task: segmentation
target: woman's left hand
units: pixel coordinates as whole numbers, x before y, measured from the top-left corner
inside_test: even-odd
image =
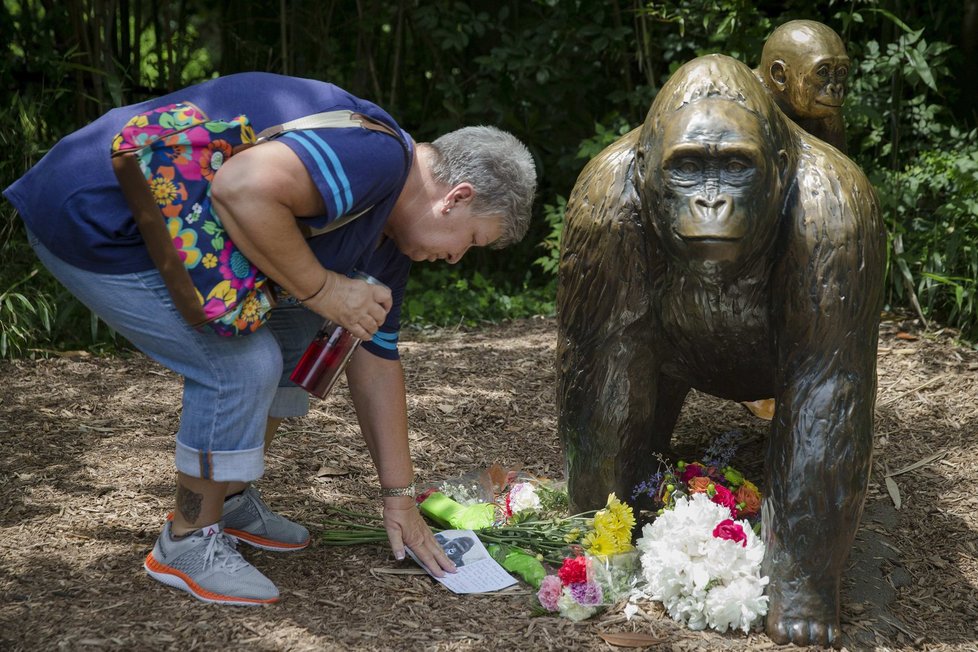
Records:
[[[455,566],[435,540],[433,534],[421,515],[413,498],[408,496],[384,497],[383,521],[396,559],[401,560],[405,555],[405,547],[409,548],[428,571],[437,577],[443,577],[446,572],[456,572]]]

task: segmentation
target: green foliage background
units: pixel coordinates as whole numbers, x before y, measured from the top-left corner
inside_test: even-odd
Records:
[[[139,100],[218,75],[247,70],[264,70],[329,80],[387,108],[419,141],[467,124],[493,124],[513,132],[527,143],[537,160],[541,181],[534,225],[524,242],[504,253],[473,251],[456,267],[419,265],[413,274],[405,315],[411,325],[456,325],[552,312],[557,257],[565,199],[585,161],[642,119],[658,87],[678,65],[699,54],[722,51],[755,66],[764,40],[774,26],[793,18],[822,19],[843,35],[855,64],[846,108],[850,155],[863,167],[879,191],[890,234],[887,305],[959,329],[971,342],[978,338],[978,116],[978,0],[937,3],[902,0],[790,0],[783,2],[732,0],[471,0],[221,0],[4,0],[0,12],[0,90],[0,188],[13,181],[61,137],[113,106]],[[25,241],[23,227],[9,204],[0,201],[0,356],[32,355],[59,348],[113,346],[111,334],[41,269]]]

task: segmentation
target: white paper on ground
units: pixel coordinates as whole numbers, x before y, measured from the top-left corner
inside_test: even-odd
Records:
[[[443,578],[434,578],[452,591],[460,594],[493,592],[516,584],[517,580],[506,572],[489,554],[473,530],[446,530],[436,534],[435,537],[451,560],[457,565],[458,573],[446,573]],[[420,565],[424,567],[412,551],[407,549],[409,555]]]

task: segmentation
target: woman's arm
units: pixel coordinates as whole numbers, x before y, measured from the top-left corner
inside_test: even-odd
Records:
[[[230,237],[252,263],[294,296],[300,298],[308,308],[345,327],[355,336],[368,340],[384,320],[391,306],[390,292],[385,288],[350,279],[323,267],[307,244],[295,220],[295,216],[317,216],[327,212],[322,197],[301,161],[290,148],[280,143],[270,142],[244,150],[227,160],[215,176],[211,189],[213,205]]]
[[[400,361],[384,359],[358,348],[347,368],[347,376],[362,433],[377,469],[382,487],[393,488],[409,486],[413,482],[414,474],[409,447],[404,379]],[[445,571],[454,572],[455,567],[435,540],[417,508],[413,497],[384,497],[384,522],[396,558],[403,559],[406,545],[435,576],[443,576]]]

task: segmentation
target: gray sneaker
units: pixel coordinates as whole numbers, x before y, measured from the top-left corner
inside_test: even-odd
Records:
[[[263,501],[258,491],[253,487],[248,487],[245,491],[225,501],[222,519],[227,535],[260,549],[283,552],[300,550],[308,546],[310,539],[308,529],[272,512]]]
[[[259,571],[244,559],[236,549],[236,543],[217,525],[197,531],[181,539],[173,540],[171,533],[172,523],[168,521],[144,563],[145,570],[153,578],[165,584],[188,592],[200,600],[207,602],[234,605],[259,605],[273,603],[279,600],[279,593],[275,585]]]

